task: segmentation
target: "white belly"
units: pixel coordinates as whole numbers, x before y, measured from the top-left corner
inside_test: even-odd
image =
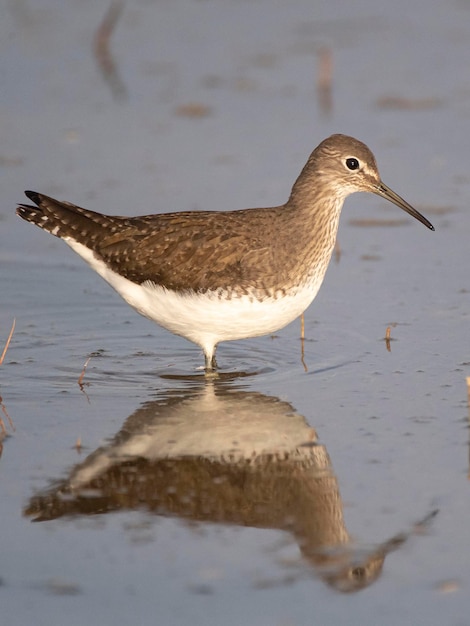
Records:
[[[202,347],[214,346],[221,341],[234,340],[273,333],[294,320],[306,309],[315,297],[322,282],[322,277],[295,292],[283,296],[266,298],[261,301],[246,295],[228,298],[225,294],[216,292],[198,293],[177,293],[149,282],[138,285],[112,271],[85,246],[71,239],[64,239],[72,249],[85,259],[93,269],[109,283],[122,297],[129,304],[141,314],[174,333],[184,337]]]

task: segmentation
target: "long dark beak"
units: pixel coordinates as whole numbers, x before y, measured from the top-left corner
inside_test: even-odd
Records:
[[[373,190],[374,193],[385,199],[390,201],[412,216],[426,226],[431,230],[435,230],[433,225],[421,214],[397,194],[388,187],[384,183],[380,182]]]

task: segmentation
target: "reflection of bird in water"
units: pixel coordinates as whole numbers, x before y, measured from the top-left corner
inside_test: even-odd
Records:
[[[330,585],[342,591],[355,591],[370,584],[379,576],[386,554],[397,546],[391,541],[372,549],[358,549],[351,545],[345,525],[339,488],[325,447],[318,443],[315,432],[289,403],[257,393],[230,389],[223,386],[209,384],[190,392],[170,394],[142,406],[131,415],[109,445],[98,449],[73,469],[69,477],[52,488],[32,497],[25,513],[42,522],[64,516],[103,514],[124,509],[145,509],[156,514],[202,522],[217,523],[288,531],[295,539],[305,560],[316,573]]]

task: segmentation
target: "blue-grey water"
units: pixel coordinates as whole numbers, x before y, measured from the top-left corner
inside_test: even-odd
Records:
[[[93,51],[93,37],[109,5],[107,1],[2,0],[0,27],[0,354],[14,319],[17,325],[0,371],[0,415],[4,423],[0,469],[0,599],[2,624],[152,624],[203,625],[469,624],[470,504],[467,378],[470,374],[470,179],[468,172],[470,101],[470,4],[462,0],[394,2],[157,1],[126,2],[109,45],[117,74],[104,77]],[[305,314],[304,369],[298,321],[271,337],[220,344],[221,379],[205,381],[200,350],[137,315],[63,243],[18,219],[13,212],[28,187],[103,212],[132,215],[183,209],[231,209],[282,203],[311,150],[332,132],[346,132],[366,142],[376,154],[384,181],[436,224],[434,233],[378,198],[360,195],[347,199],[338,236],[339,247],[318,297]],[[318,88],[322,54],[332,61],[331,90],[322,101]]]

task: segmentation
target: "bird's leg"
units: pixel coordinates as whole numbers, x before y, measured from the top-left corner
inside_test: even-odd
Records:
[[[208,373],[214,373],[217,368],[217,364],[215,356],[215,346],[212,350],[208,351],[204,350],[205,364],[205,372]]]

